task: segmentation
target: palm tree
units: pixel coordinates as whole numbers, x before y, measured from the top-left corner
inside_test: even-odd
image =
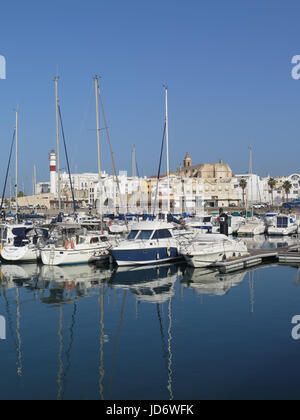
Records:
[[[276,185],[276,181],[275,179],[271,177],[270,179],[269,177],[268,184],[268,185],[270,189],[272,200],[272,207],[273,205],[273,190],[274,190]]]
[[[241,179],[239,183],[239,187],[242,189],[243,197],[243,206],[245,206],[245,190],[247,186],[247,181],[245,179]]]
[[[290,181],[286,180],[283,184],[283,188],[286,194],[287,200],[288,202],[288,196],[292,187],[292,185]]]

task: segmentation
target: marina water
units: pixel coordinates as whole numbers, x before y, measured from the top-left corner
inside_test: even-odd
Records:
[[[292,318],[300,313],[300,273],[298,267],[273,265],[225,275],[205,269],[193,269],[180,264],[157,267],[127,268],[96,267],[92,265],[64,267],[50,267],[35,265],[2,265],[0,273],[0,315],[5,319],[6,339],[0,339],[0,399],[65,399],[136,400],[161,399],[165,400],[238,399],[298,399],[300,383],[299,353],[300,341],[292,339]]]

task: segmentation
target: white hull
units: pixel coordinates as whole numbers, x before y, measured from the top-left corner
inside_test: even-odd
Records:
[[[203,267],[209,267],[214,266],[217,262],[221,262],[233,257],[245,256],[249,255],[246,245],[241,241],[236,241],[226,237],[225,235],[208,235],[207,239],[203,236],[198,235],[195,240],[188,244],[182,244],[180,252],[190,266],[198,268]]]
[[[50,246],[41,250],[41,258],[44,265],[55,266],[64,265],[85,264],[96,261],[98,256],[104,254],[109,257],[108,251],[102,248],[97,248],[77,249],[73,249],[55,248]]]
[[[37,261],[40,257],[40,251],[37,247],[30,245],[26,245],[22,247],[6,246],[2,249],[1,254],[1,258],[6,262],[32,262]]]
[[[233,252],[233,250],[229,251],[207,253],[209,254],[194,255],[184,255],[184,257],[189,266],[191,266],[195,268],[203,268],[213,266],[218,262],[226,261],[226,260],[235,256],[245,256],[249,255],[247,251],[236,253],[238,252]]]
[[[238,235],[241,236],[246,235],[244,236],[249,236],[260,235],[265,233],[266,229],[265,225],[262,223],[257,224],[255,223],[246,223],[246,224],[241,226],[238,230]]]

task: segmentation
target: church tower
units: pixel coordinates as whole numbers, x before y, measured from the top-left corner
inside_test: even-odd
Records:
[[[188,152],[187,152],[185,157],[184,160],[184,168],[188,168],[192,167],[192,160]]]

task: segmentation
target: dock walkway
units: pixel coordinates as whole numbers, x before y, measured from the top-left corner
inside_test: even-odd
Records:
[[[222,274],[242,270],[254,266],[262,264],[278,262],[283,263],[295,263],[300,262],[300,245],[291,246],[273,249],[249,249],[248,251],[250,255],[249,256],[235,257],[230,258],[225,261],[215,263],[214,267],[218,269]]]

